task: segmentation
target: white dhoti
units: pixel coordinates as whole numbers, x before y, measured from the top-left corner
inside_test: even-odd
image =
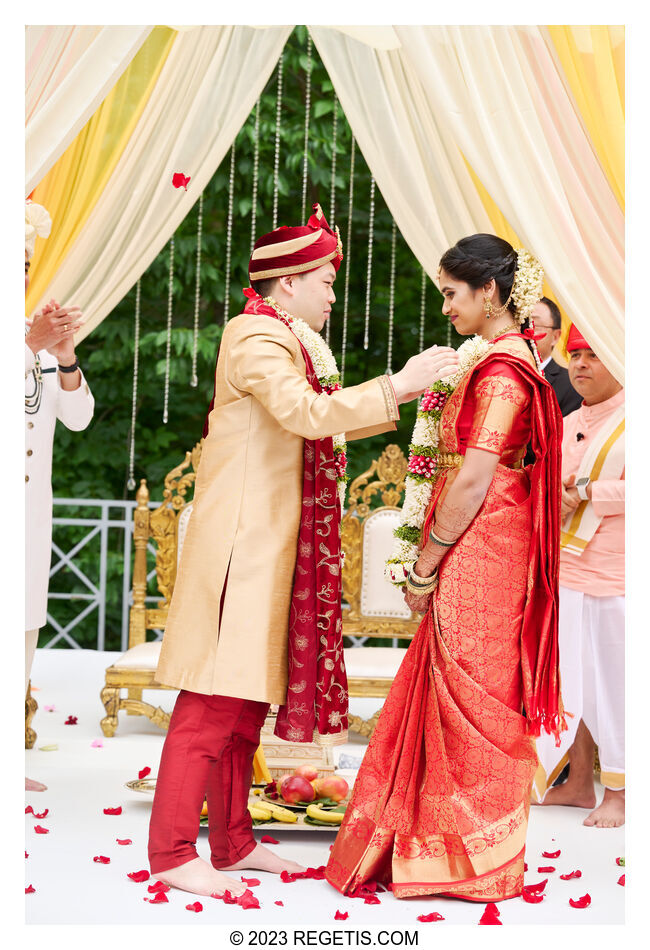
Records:
[[[601,783],[607,788],[619,790],[625,787],[624,745],[625,666],[624,647],[625,616],[623,596],[596,597],[577,590],[559,586],[559,646],[561,691],[568,728],[561,736],[560,746],[556,747],[554,737],[544,734],[536,742],[539,766],[533,785],[533,793],[540,802],[568,761],[568,750],[574,742],[579,723],[583,719],[597,746],[601,768]]]

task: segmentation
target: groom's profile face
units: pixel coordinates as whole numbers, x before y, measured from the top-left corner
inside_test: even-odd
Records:
[[[318,332],[323,328],[331,313],[332,306],[336,299],[333,288],[336,277],[336,271],[333,265],[329,262],[320,267],[301,275],[295,275],[286,279],[285,290],[293,297],[291,311],[296,316],[302,319],[314,330]]]

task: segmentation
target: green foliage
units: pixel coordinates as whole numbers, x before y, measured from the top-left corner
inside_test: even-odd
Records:
[[[213,389],[215,359],[222,330],[227,277],[225,266],[230,155],[228,151],[204,192],[202,254],[196,389],[190,386],[195,305],[197,202],[175,233],[171,362],[168,424],[162,422],[165,367],[169,248],[164,248],[141,278],[141,330],[136,429],[135,480],[146,477],[154,496],[160,498],[163,477],[199,438]],[[53,484],[55,497],[127,498],[128,459],[133,380],[135,286],[79,348],[79,357],[96,400],[95,418],[83,435],[58,426],[54,446]],[[343,249],[350,258],[349,316],[344,385],[353,385],[385,372],[387,355],[390,251],[392,217],[377,189],[375,193],[375,218],[370,313],[370,346],[363,350],[367,268],[370,173],[357,146],[351,246]],[[307,208],[319,201],[330,223],[339,225],[345,246],[348,230],[348,200],[351,130],[337,101],[336,190],[331,194],[333,86],[314,48],[312,52]],[[296,27],[285,48],[279,185],[278,224],[298,224],[302,205],[305,82],[307,28]],[[235,316],[243,306],[242,288],[248,285],[247,268],[250,252],[255,109],[237,135],[228,315]],[[393,367],[395,371],[418,349],[421,296],[421,268],[402,236],[397,234]],[[256,236],[272,228],[277,73],[273,74],[261,96],[259,166]],[[415,418],[416,404],[402,407],[398,431],[349,445],[348,470],[353,477],[364,470],[390,440],[399,443],[406,453]],[[427,279],[424,346],[445,342],[448,324],[440,311],[441,299],[436,287]],[[330,343],[340,362],[345,268],[345,259],[338,274]],[[110,586],[109,598],[121,600],[121,582]],[[333,222],[331,218],[332,196],[335,202]],[[191,176],[193,168],[178,169]]]

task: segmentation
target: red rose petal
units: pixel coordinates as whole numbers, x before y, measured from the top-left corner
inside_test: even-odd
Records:
[[[29,805],[25,807],[25,814],[30,814],[28,813],[34,814],[33,809],[34,808],[30,805]],[[618,864],[618,860],[617,858],[617,862]]]
[[[49,813],[49,809],[45,809],[43,812],[39,813],[32,812],[35,818],[38,819],[42,819],[46,817]]]
[[[524,871],[526,872],[528,870],[528,866],[526,862],[524,862]]]
[[[279,906],[283,907],[284,905],[282,901],[275,901],[274,903]]]
[[[116,842],[120,845],[128,845],[132,844],[132,839],[116,839]]]
[[[187,177],[181,173],[174,173],[172,179],[172,183],[175,188],[179,188],[184,187],[187,192],[187,187],[192,177]]]
[[[500,913],[495,903],[491,902],[486,905],[485,911],[479,921],[479,924],[486,925],[502,925],[502,923],[499,919]]]
[[[143,900],[152,904],[156,904],[165,903],[169,902],[165,892],[159,891],[151,898],[144,897]]]
[[[619,866],[625,866],[625,858],[623,857],[617,857],[616,860],[616,864]]]
[[[276,845],[280,843],[280,842],[269,835],[264,835],[261,839],[261,843],[266,844],[274,844]]]
[[[149,893],[166,892],[172,889],[171,887],[161,881],[156,881],[153,885],[149,885],[147,889]]]
[[[525,902],[530,903],[541,903],[544,898],[544,894],[529,891],[528,892],[524,886],[522,893],[522,897]]]
[[[222,899],[225,904],[236,904],[237,902],[236,898],[231,894],[229,890],[225,890],[223,895],[212,894],[211,896],[218,899]]]
[[[560,856],[561,852],[562,851],[558,850],[554,852],[548,852],[546,851],[542,852],[542,856],[546,858],[556,859],[556,858]]]
[[[96,863],[104,864],[109,864],[110,862],[110,858],[106,856],[100,855],[93,857],[93,861]]]
[[[260,903],[256,896],[248,888],[244,893],[237,898],[237,903],[244,909],[260,909]]]
[[[446,919],[442,915],[437,912],[433,912],[426,915],[421,915],[417,917],[417,920],[421,922],[432,922]]]
[[[139,771],[138,774],[138,779],[142,779],[149,775],[151,771],[151,767],[145,767]]]
[[[283,870],[280,875],[280,880],[285,883],[292,883],[295,879],[287,870]]]
[[[111,808],[104,808],[102,812],[106,815],[120,815],[122,812],[122,806]]]
[[[25,850],[25,857],[26,859],[30,856],[29,855]]]
[[[186,905],[186,910],[195,912],[199,912],[203,911],[203,905],[197,901],[192,904]]]
[[[568,880],[580,878],[582,876],[582,872],[580,870],[576,870],[569,873],[562,875],[560,875],[560,879],[564,880]]]
[[[618,879],[617,884],[618,884],[622,886],[625,886],[625,874],[624,874]]]
[[[374,895],[369,895],[364,898],[364,903],[372,905],[380,904],[382,902]]]
[[[555,871],[557,869],[553,866],[541,866],[536,869],[540,873],[551,873]]]
[[[338,910],[337,910],[334,916],[335,921],[336,920],[347,920],[349,915],[348,912],[342,912]]]
[[[78,717],[70,715],[69,715],[64,724],[69,725],[73,725],[78,723]]]
[[[241,881],[249,886],[247,887],[252,887],[259,886],[261,883],[259,879],[252,878],[248,879],[241,876]]]
[[[33,830],[38,834],[48,834],[50,830],[40,825],[36,825]]]
[[[31,884],[29,886],[25,888],[25,894],[29,893],[33,893],[36,891],[35,890]]]
[[[532,884],[524,886],[524,890],[528,891],[530,893],[539,893],[544,892],[548,879],[546,878],[540,882],[536,884]]]
[[[591,896],[587,893],[577,900],[569,899],[569,902],[572,907],[582,909],[588,907],[591,903]]]
[[[141,883],[147,881],[150,877],[149,871],[143,869],[139,871],[127,873],[127,877],[136,883]]]

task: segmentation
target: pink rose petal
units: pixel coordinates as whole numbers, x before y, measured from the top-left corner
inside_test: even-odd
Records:
[[[91,746],[91,747],[96,748],[103,748],[103,743],[100,739],[96,739],[92,741]]]
[[[57,711],[56,710],[54,705],[46,705],[43,707],[44,711],[51,712]]]
[[[186,910],[198,913],[199,912],[203,911],[203,905],[197,901],[192,904],[186,905]]]

